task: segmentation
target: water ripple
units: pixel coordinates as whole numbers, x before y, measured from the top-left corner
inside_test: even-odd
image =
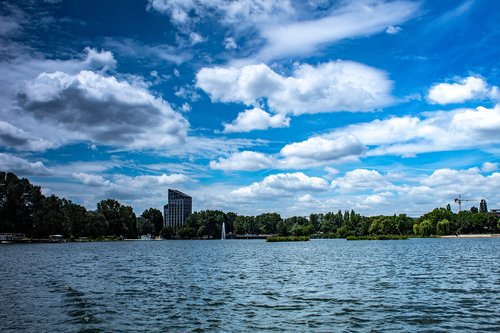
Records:
[[[15,245],[0,247],[1,287],[0,320],[4,332],[51,332],[55,331],[82,332],[166,332],[245,332],[249,331],[278,332],[288,331],[309,332],[496,332],[500,331],[500,267],[491,263],[500,263],[500,241],[496,239],[417,239],[408,241],[372,242],[349,242],[341,240],[317,240],[304,243],[266,243],[262,241],[182,241]]]

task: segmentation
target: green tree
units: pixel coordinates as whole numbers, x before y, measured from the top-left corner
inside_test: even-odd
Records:
[[[160,210],[153,208],[149,208],[142,213],[141,216],[147,219],[153,224],[154,228],[153,232],[152,233],[155,237],[160,235],[161,229],[162,231],[164,221],[163,220],[163,216]]]
[[[276,234],[277,232],[277,227],[278,223],[282,220],[280,215],[276,213],[265,213],[257,216],[255,217],[256,221],[259,226],[260,230],[263,234]]]
[[[106,219],[108,226],[107,234],[109,235],[120,236],[128,238],[137,238],[137,234],[136,217],[131,207],[120,204],[117,200],[111,199],[103,200],[97,204],[97,212],[101,213]]]
[[[69,225],[69,229],[71,236],[76,238],[78,237],[87,236],[86,231],[87,226],[90,222],[89,217],[87,210],[83,206],[75,204],[68,200],[62,198],[63,204],[63,211],[66,219]]]
[[[0,172],[0,232],[7,232],[24,233],[29,237],[33,236],[34,228],[35,224],[38,224],[39,212],[42,204],[43,196],[40,187],[32,185],[28,180],[24,178],[20,179],[13,173]]]
[[[175,235],[175,230],[173,227],[169,226],[166,226],[162,228],[160,234],[163,239],[170,239],[174,237]]]
[[[68,237],[70,232],[69,221],[67,220],[63,210],[63,201],[55,195],[51,195],[50,197],[43,198],[41,208],[38,212],[39,216],[36,223],[35,222],[33,233],[36,238],[48,238],[49,235],[54,234],[60,234],[66,238]]]
[[[451,234],[450,233],[450,223],[448,220],[444,219],[437,223],[436,230],[436,234],[440,236],[447,235]]]
[[[95,211],[91,211],[87,213],[88,217],[88,223],[86,226],[85,236],[89,237],[94,238],[105,236],[108,230],[108,223],[104,215],[99,212]]]
[[[142,216],[136,218],[137,229],[138,235],[152,235],[154,231],[154,224],[148,219]]]

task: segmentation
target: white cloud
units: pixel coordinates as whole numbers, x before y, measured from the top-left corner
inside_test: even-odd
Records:
[[[31,134],[8,123],[0,120],[0,145],[7,147],[13,148],[17,150],[32,151],[43,151],[52,148],[56,147],[58,144],[54,142],[40,138],[36,138]]]
[[[173,111],[167,102],[150,94],[143,86],[118,80],[111,76],[106,76],[90,71],[82,71],[73,76],[62,72],[42,73],[35,79],[28,82],[18,96],[21,106],[26,114],[41,122],[42,128],[48,126],[64,132],[65,140],[71,141],[88,140],[96,143],[137,148],[157,148],[174,143],[182,142],[185,138],[188,125],[187,121],[179,114]]]
[[[386,2],[361,1],[357,2],[346,2],[332,11],[328,16],[322,18],[277,25],[263,28],[260,32],[266,41],[266,45],[255,57],[261,61],[267,61],[294,55],[306,55],[314,52],[323,45],[336,42],[343,39],[369,35],[383,31],[389,26],[403,23],[414,16],[420,5],[415,2],[402,1]]]
[[[327,174],[323,177],[326,179],[331,179],[338,175],[341,172],[338,169],[331,167],[328,166],[324,168],[324,170],[326,173]]]
[[[387,26],[386,33],[391,35],[395,35],[402,31],[402,28],[401,28],[397,26],[389,26],[388,28]]]
[[[177,0],[149,0],[147,8],[168,15],[172,23],[188,35],[198,25],[208,20],[215,21],[228,28],[235,34],[251,34],[253,40],[257,39],[263,46],[251,59],[242,59],[246,63],[265,62],[286,57],[312,54],[324,46],[344,39],[370,35],[383,32],[389,27],[397,29],[396,25],[404,23],[416,15],[420,7],[420,2],[402,1],[343,1],[339,3],[289,1],[289,0],[216,0],[209,1],[197,0],[181,1]],[[311,14],[323,13],[321,16]]]
[[[306,195],[300,196],[297,200],[298,202],[305,203],[314,203],[319,202],[313,196],[309,194],[304,194]]]
[[[3,108],[0,118],[0,144],[15,150],[41,151],[68,143],[81,142],[92,144],[131,148],[163,148],[168,144],[181,142],[185,139],[188,126],[187,120],[179,114],[173,111],[167,102],[160,97],[154,96],[148,89],[148,84],[138,77],[116,74],[124,79],[118,79],[107,72],[116,68],[116,61],[111,52],[86,48],[84,54],[77,59],[61,60],[42,59],[20,54],[1,63],[6,72],[0,78],[0,98]]]
[[[259,196],[290,196],[301,191],[314,191],[318,192],[327,190],[329,188],[328,184],[324,179],[317,177],[310,177],[300,172],[296,173],[284,173],[272,175],[265,177],[263,181],[254,183],[248,186],[242,187],[232,191],[230,195],[243,198],[249,198]]]
[[[101,70],[105,71],[109,70],[113,70],[116,68],[117,62],[114,58],[113,54],[111,52],[102,50],[98,51],[95,49],[86,46],[85,51],[87,54],[84,64],[89,68]]]
[[[211,17],[215,15],[222,24],[234,26],[237,28],[240,26],[250,27],[257,24],[265,24],[271,19],[276,19],[280,16],[286,15],[293,12],[291,4],[289,0],[217,0],[210,1],[198,0],[149,0],[147,8],[153,10],[169,15],[172,23],[183,26],[192,24],[192,23],[205,17]]]
[[[392,84],[384,72],[365,65],[349,61],[331,61],[315,67],[307,64],[297,65],[292,76],[285,77],[275,72],[264,64],[245,66],[241,68],[229,67],[202,68],[196,75],[196,85],[207,93],[213,101],[226,102],[239,102],[247,105],[258,106],[264,99],[271,111],[282,114],[296,114],[343,111],[370,111],[392,103],[393,99],[390,95]]]
[[[470,76],[460,80],[456,83],[440,83],[433,86],[429,91],[428,98],[431,103],[438,104],[463,103],[469,100],[489,98],[495,99],[499,97],[498,87],[489,87],[485,80],[479,77]]]
[[[367,197],[362,200],[361,199],[361,204],[364,205],[370,206],[374,205],[378,205],[382,203],[385,199],[383,196],[376,194],[365,196]]]
[[[342,192],[358,192],[366,190],[374,190],[376,191],[382,188],[386,190],[389,185],[390,185],[378,171],[374,170],[361,169],[357,169],[352,171],[347,172],[343,177],[338,177],[337,179],[333,180],[331,184],[333,188],[337,188]]]
[[[330,161],[339,159],[348,156],[356,156],[361,154],[365,149],[361,142],[354,136],[350,135],[351,136],[343,136],[333,139],[328,139],[320,137],[313,137],[305,141],[289,144],[285,146],[281,149],[281,154],[288,158],[298,158],[306,160],[321,161]]]
[[[336,130],[323,137],[332,138],[342,135],[352,135],[358,138],[361,143],[369,147],[366,155],[391,155],[414,156],[420,153],[463,149],[475,147],[479,148],[500,143],[500,139],[497,135],[500,131],[500,104],[491,109],[480,107],[473,109],[461,109],[445,112],[434,112],[424,113],[422,117],[393,117],[383,120],[375,120],[371,122],[355,124]]]
[[[497,104],[492,110],[484,107],[477,107],[475,110],[467,109],[460,112],[456,112],[453,116],[451,123],[454,130],[458,132],[463,132],[471,137],[486,140],[492,140],[494,143],[499,141],[498,135],[500,132],[500,104]]]
[[[191,106],[187,103],[183,103],[181,107],[181,111],[184,112],[190,112],[191,110]]]
[[[224,40],[224,45],[225,49],[231,50],[232,49],[237,49],[238,47],[238,46],[234,38],[232,37],[226,37]]]
[[[181,174],[144,175],[135,177],[117,174],[109,176],[109,178],[105,178],[101,175],[91,174],[83,172],[73,173],[73,177],[81,182],[81,183],[95,188],[94,191],[98,191],[95,195],[102,198],[111,197],[118,199],[125,199],[127,200],[143,198],[145,193],[149,193],[149,195],[161,197],[164,196],[166,186],[178,185],[183,185],[193,181],[188,176]]]
[[[84,173],[74,173],[73,176],[76,179],[80,180],[83,184],[93,186],[99,187],[104,186],[110,186],[113,184],[108,180],[107,180],[102,177],[103,176]]]
[[[244,151],[231,154],[228,158],[220,158],[216,161],[210,161],[210,167],[213,169],[228,171],[252,171],[264,169],[271,169],[277,163],[273,158],[262,153],[255,152],[249,151]]]
[[[194,32],[191,32],[189,36],[190,37],[191,45],[195,45],[201,43],[205,41],[205,38],[198,33]]]
[[[354,136],[342,136],[335,139],[326,139],[319,137],[314,137],[302,142],[294,143],[286,145],[282,148],[279,154],[273,155],[268,155],[261,153],[247,151],[232,153],[228,158],[220,158],[216,161],[211,161],[210,165],[212,169],[216,169],[228,171],[234,171],[239,170],[252,171],[264,169],[304,169],[312,167],[324,165],[328,163],[337,162],[354,158],[364,152],[365,148]]]
[[[290,120],[288,117],[278,114],[271,116],[270,114],[259,108],[252,108],[254,109],[247,110],[238,114],[237,118],[230,124],[224,124],[224,133],[245,132],[256,130],[264,130],[269,128],[273,128],[288,127]]]
[[[46,167],[43,162],[39,161],[35,162],[31,162],[25,159],[9,154],[4,153],[0,153],[0,170],[5,171],[16,173],[17,175],[30,176],[44,176],[52,174],[51,170]]]
[[[484,172],[492,172],[497,170],[498,168],[498,163],[485,162],[482,166],[481,170]]]

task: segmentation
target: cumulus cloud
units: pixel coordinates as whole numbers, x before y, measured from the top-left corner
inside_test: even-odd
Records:
[[[464,149],[474,147],[478,148],[499,143],[500,121],[500,104],[492,108],[477,107],[476,109],[461,109],[445,112],[428,112],[419,117],[404,116],[400,117],[393,117],[383,120],[375,120],[371,122],[355,124],[336,130],[324,136],[327,138],[342,135],[352,135],[358,138],[361,143],[369,147],[367,155],[390,155],[413,156],[420,153]]]
[[[118,74],[110,74],[116,67],[116,61],[112,53],[108,51],[86,48],[84,54],[78,58],[66,60],[55,60],[35,58],[20,55],[2,64],[5,69],[5,75],[0,76],[0,100],[3,105],[3,111],[0,115],[0,144],[15,150],[41,151],[70,143],[85,141],[90,144],[99,144],[130,148],[163,148],[169,144],[182,142],[185,138],[188,126],[187,120],[178,113],[173,111],[167,102],[160,97],[154,96],[148,89],[148,84],[138,77],[125,76]]]
[[[354,136],[342,136],[335,139],[327,139],[319,137],[314,137],[302,142],[299,142],[286,145],[282,148],[279,154],[273,155],[268,155],[261,153],[247,151],[232,153],[228,158],[220,158],[216,161],[211,161],[210,165],[212,169],[216,169],[228,171],[234,171],[239,170],[252,171],[271,168],[278,169],[303,169],[340,161],[350,158],[355,158],[359,155],[364,152],[365,148]]]
[[[328,183],[323,179],[318,177],[310,177],[300,172],[296,173],[284,173],[272,175],[265,177],[263,181],[254,183],[248,186],[242,187],[232,191],[231,195],[236,197],[245,198],[249,198],[259,196],[290,196],[301,191],[313,191],[318,192],[327,190],[329,187]]]
[[[16,174],[26,176],[44,176],[52,174],[52,172],[41,161],[31,162],[25,159],[9,154],[4,153],[0,153],[0,170],[5,171],[16,173]]]
[[[362,143],[354,136],[350,135],[351,136],[343,136],[333,139],[328,139],[320,137],[313,137],[305,141],[288,144],[281,149],[281,154],[288,158],[298,158],[306,160],[321,161],[330,161],[339,159],[348,156],[356,156],[361,154],[365,149]]]
[[[275,165],[276,162],[275,159],[262,153],[255,152],[249,151],[245,151],[241,152],[237,152],[232,154],[226,158],[220,158],[216,161],[210,161],[210,166],[212,169],[228,171],[252,171],[271,168]]]
[[[470,76],[459,80],[455,83],[440,83],[435,85],[429,90],[428,97],[429,101],[434,104],[441,104],[462,103],[469,100],[489,98],[494,99],[499,99],[500,94],[497,86],[489,87],[486,81],[479,77]]]
[[[57,143],[47,140],[40,138],[35,137],[29,133],[12,125],[9,123],[0,120],[0,145],[18,150],[25,151],[43,151],[53,147],[57,146]]]
[[[101,197],[110,196],[119,199],[137,199],[143,197],[145,192],[159,196],[162,196],[165,192],[165,186],[170,186],[175,185],[179,186],[192,181],[188,176],[181,174],[144,175],[135,177],[118,174],[113,175],[106,178],[100,175],[82,172],[72,174],[72,176],[83,184],[96,188],[96,191],[100,190]]]
[[[270,114],[259,108],[252,108],[254,109],[247,110],[238,114],[237,118],[230,124],[224,124],[224,133],[245,132],[249,132],[255,130],[264,130],[269,128],[273,128],[288,127],[290,120],[288,117],[278,114],[271,116]]]
[[[402,28],[401,28],[397,26],[389,26],[388,28],[387,26],[386,32],[387,34],[394,35],[398,34],[401,30],[402,32]]]
[[[291,76],[285,77],[275,72],[265,64],[250,65],[239,68],[233,67],[223,67],[203,68],[196,74],[196,85],[207,93],[214,102],[238,102],[248,105],[257,106],[265,100],[269,108],[274,112],[282,114],[299,114],[342,111],[370,111],[392,103],[393,99],[390,94],[392,83],[384,72],[365,65],[349,61],[332,61],[316,66],[312,66],[307,64],[297,65]]]
[[[74,178],[80,180],[83,184],[87,185],[100,187],[101,186],[111,186],[112,183],[108,180],[104,179],[102,176],[98,175],[83,173],[74,173],[73,176]]]
[[[498,163],[486,162],[482,165],[481,171],[482,170],[484,172],[492,172],[497,170],[498,168]]]
[[[93,68],[105,71],[110,70],[114,70],[117,64],[117,62],[114,57],[112,53],[108,51],[98,51],[95,49],[86,46],[85,50],[87,54],[84,64],[89,68]]]
[[[366,190],[376,190],[382,188],[386,189],[390,185],[379,172],[375,170],[359,169],[347,172],[344,176],[333,180],[331,184],[333,188],[336,188],[343,192],[350,192],[354,191],[356,192]]]
[[[135,148],[158,147],[183,141],[186,135],[188,123],[181,115],[173,111],[167,102],[150,94],[143,86],[118,80],[111,76],[106,76],[87,70],[71,75],[62,72],[42,73],[35,79],[26,83],[25,87],[18,95],[19,102],[24,112],[45,124],[61,128],[67,132],[67,140],[89,140],[97,143]]]

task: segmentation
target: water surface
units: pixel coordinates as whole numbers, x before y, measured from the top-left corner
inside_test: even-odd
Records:
[[[120,332],[189,332],[220,331],[233,332],[260,331],[335,332],[500,332],[500,239],[412,239],[405,241],[366,241],[320,240],[292,243],[267,243],[261,240],[191,241],[128,241],[124,242],[2,245],[0,249],[0,321],[3,332]]]

